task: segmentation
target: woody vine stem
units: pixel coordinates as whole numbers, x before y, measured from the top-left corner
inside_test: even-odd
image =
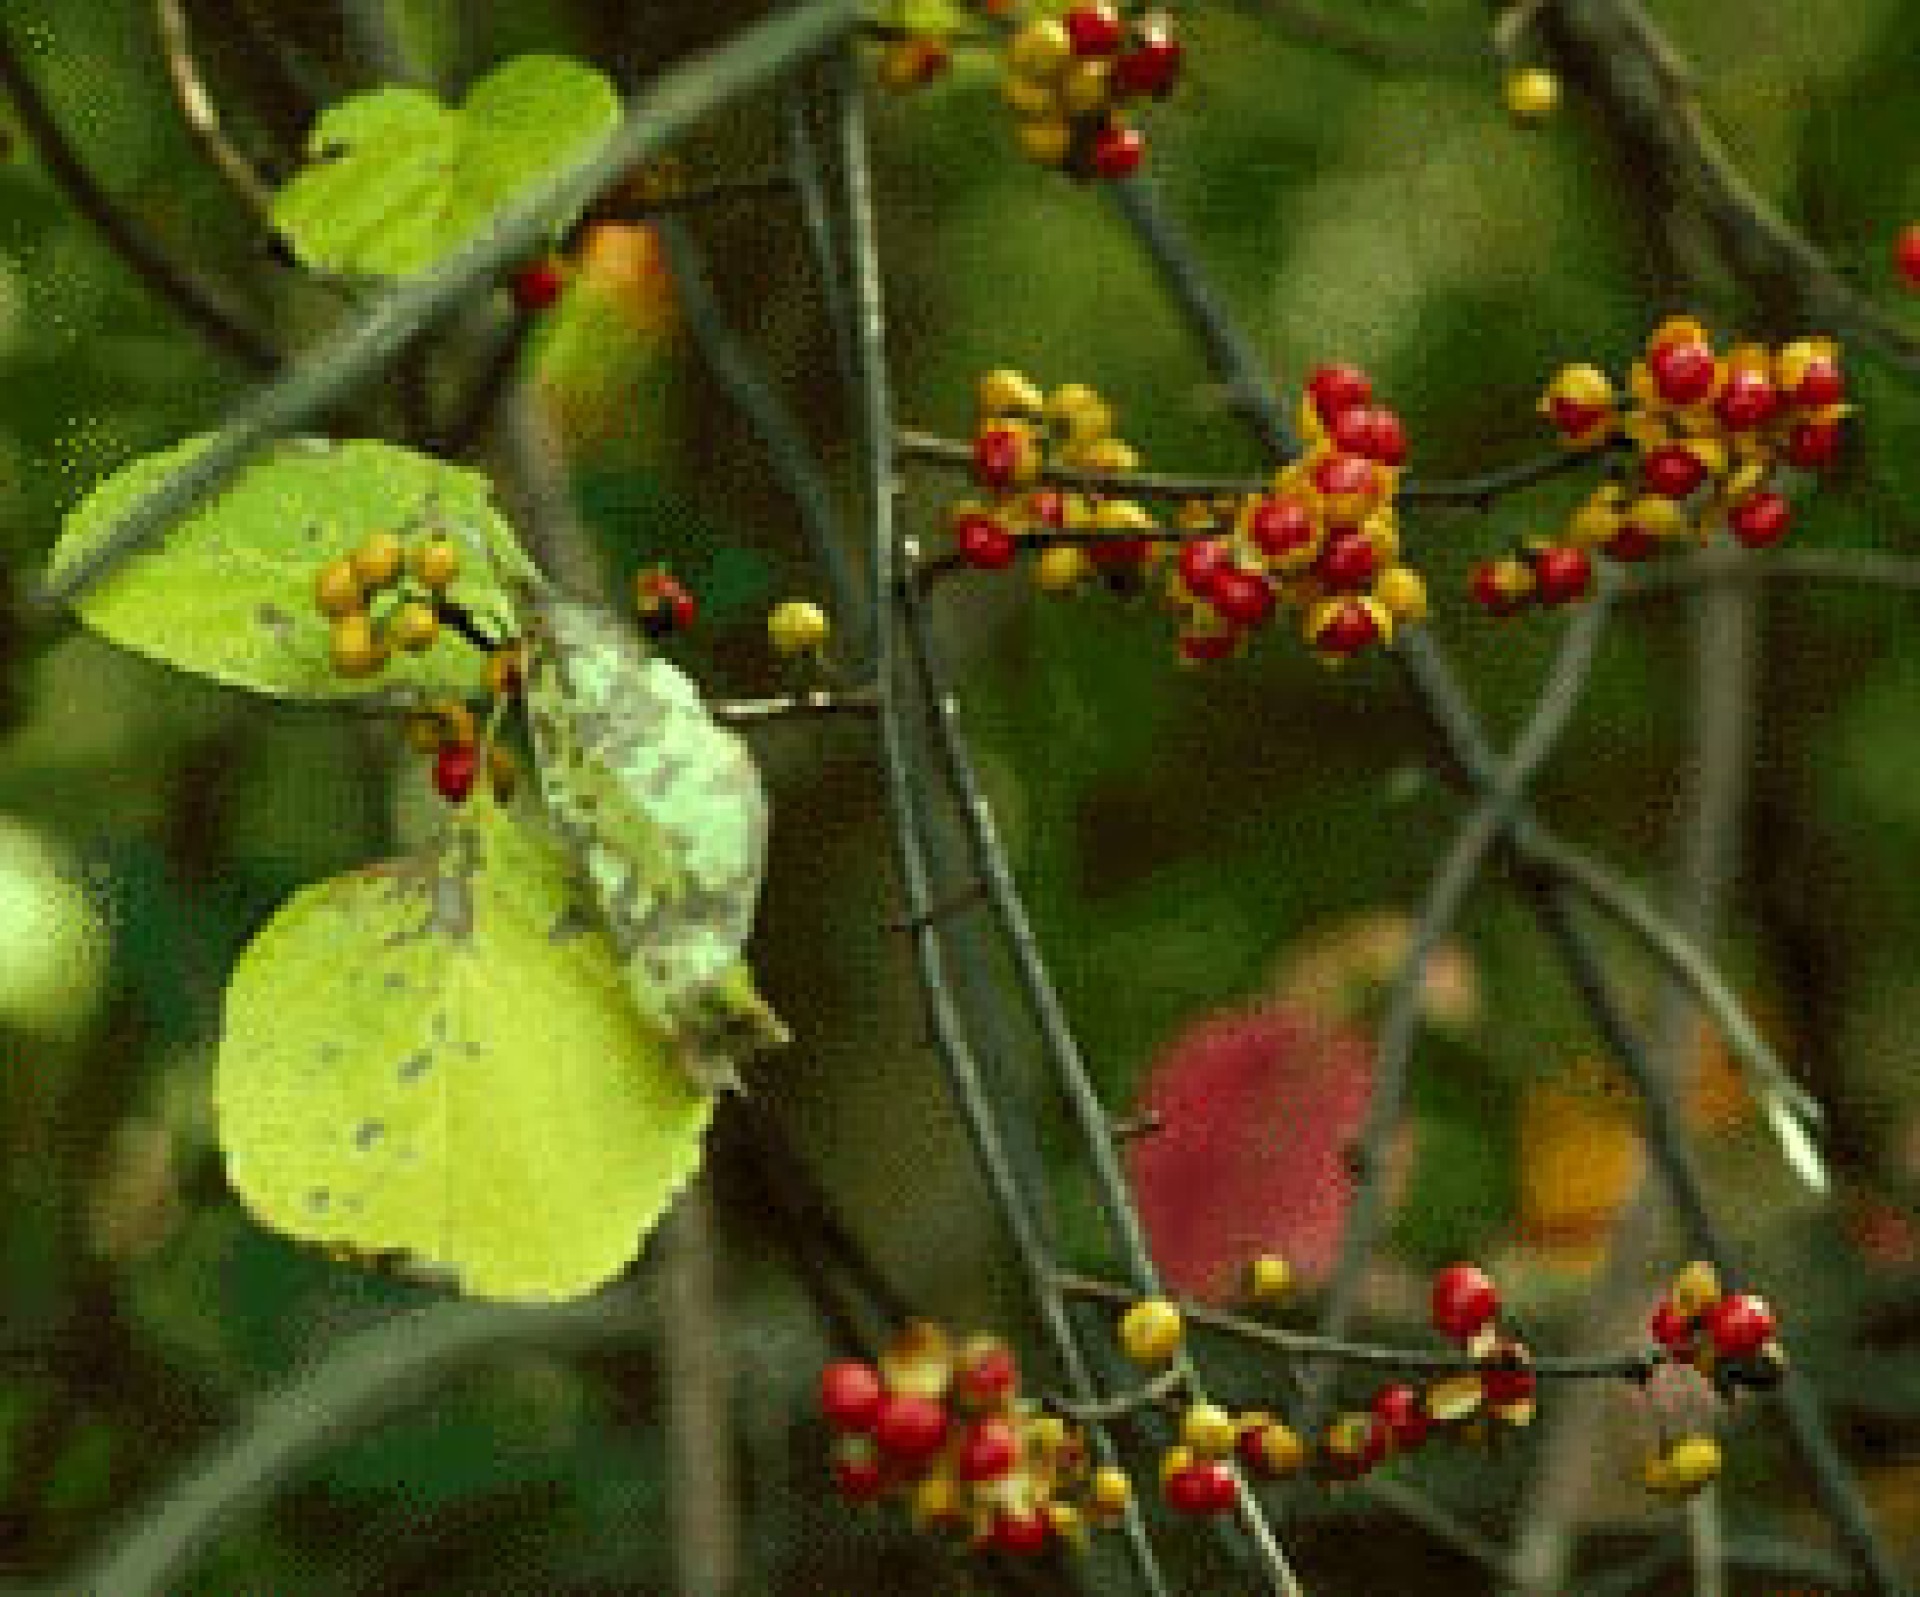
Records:
[[[950,466],[954,446],[905,428],[890,395],[881,259],[855,50],[861,19],[851,0],[820,0],[781,12],[648,85],[602,150],[547,182],[448,263],[361,312],[331,341],[292,367],[124,219],[73,155],[17,58],[0,38],[0,74],[54,173],[136,271],[219,349],[273,379],[183,468],[133,506],[98,555],[40,597],[61,604],[192,509],[264,445],[350,397],[539,242],[553,215],[584,206],[706,114],[782,78],[788,91],[787,165],[753,192],[799,208],[848,382],[861,466],[856,492],[838,495],[744,341],[725,325],[685,232],[666,225],[695,337],[797,505],[822,576],[857,635],[858,686],[732,707],[741,724],[851,711],[874,726],[911,949],[934,1045],[1013,1248],[1068,1408],[1085,1419],[1099,1457],[1116,1455],[1115,1426],[1165,1427],[1158,1399],[1204,1400],[1205,1371],[1190,1351],[1138,1402],[1111,1375],[1111,1315],[1087,1307],[1155,1295],[1161,1287],[1119,1160],[1115,1130],[1050,974],[986,800],[941,649],[937,608],[947,593],[895,511],[904,470]],[[1599,957],[1587,919],[1594,908],[1623,924],[1700,997],[1736,1049],[1778,1067],[1709,957],[1608,870],[1553,834],[1532,811],[1528,791],[1575,708],[1616,602],[1675,584],[1803,577],[1914,588],[1920,577],[1900,562],[1806,555],[1625,579],[1573,619],[1526,728],[1503,761],[1439,642],[1425,627],[1403,629],[1392,647],[1406,689],[1432,729],[1438,765],[1472,803],[1429,887],[1407,958],[1391,988],[1350,1210],[1318,1331],[1294,1334],[1199,1310],[1195,1322],[1269,1349],[1299,1386],[1299,1429],[1311,1434],[1325,1410],[1334,1362],[1451,1369],[1461,1362],[1350,1341],[1359,1283],[1385,1223],[1384,1152],[1401,1120],[1417,1036],[1422,971],[1491,861],[1501,860],[1606,1044],[1645,1102],[1648,1152],[1695,1252],[1738,1280],[1682,1127],[1675,1094]],[[1670,144],[1736,270],[1802,286],[1798,309],[1829,315],[1910,371],[1913,349],[1861,306],[1815,252],[1757,204],[1673,88],[1673,54],[1632,0],[1548,0],[1536,24],[1620,117]],[[365,1359],[345,1359],[330,1397],[325,1366],[286,1404],[226,1441],[196,1481],[226,1488],[166,1497],[94,1565],[142,1572],[117,1590],[156,1589],[238,1504],[257,1496],[353,1414],[377,1410],[381,1377]],[[1114,184],[1114,203],[1270,467],[1298,450],[1262,367],[1180,231],[1144,179]],[[1014,1021],[1065,1109],[1098,1197],[1119,1281],[1077,1275],[1063,1265],[1047,1183],[1007,1127],[1032,1115],[1004,1041]],[[1806,1381],[1790,1372],[1778,1398],[1782,1420],[1866,1589],[1895,1597],[1904,1590]],[[1281,1534],[1287,1504],[1240,1481],[1237,1516],[1219,1532],[1265,1590],[1293,1597],[1303,1590]],[[1570,468],[1555,454],[1450,483],[1409,483],[1406,502],[1484,506]],[[1171,1591],[1142,1516],[1130,1509],[1118,1551],[1096,1545],[1088,1572],[1102,1590]],[[952,979],[978,949],[955,925],[979,901],[1015,976],[1017,1013],[979,1014],[981,982]],[[1505,1576],[1505,1555],[1403,1483],[1364,1483],[1386,1505]],[[1651,1359],[1632,1356],[1536,1364],[1542,1378],[1644,1379]],[[238,189],[253,181],[202,92],[195,131]],[[1123,478],[1130,493],[1241,492],[1241,479]],[[161,5],[183,98],[197,84],[177,5]],[[442,1338],[449,1365],[495,1337],[504,1322]],[[425,1375],[418,1348],[392,1370],[396,1388]],[[811,80],[826,111],[823,139],[800,87]],[[504,383],[519,346],[507,345],[484,380]],[[463,437],[479,426],[480,392],[454,425]]]

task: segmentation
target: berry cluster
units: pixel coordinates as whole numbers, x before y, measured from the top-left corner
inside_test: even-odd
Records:
[[[1144,135],[1125,118],[1128,103],[1170,95],[1181,73],[1183,50],[1170,15],[1158,11],[1126,16],[1105,0],[1073,7],[1061,18],[1036,19],[1023,25],[1009,38],[1004,61],[1003,95],[1018,118],[1018,137],[1023,152],[1039,165],[1060,168],[1079,178],[1120,179],[1137,170],[1145,151]]]
[[[876,1364],[839,1360],[823,1370],[820,1386],[821,1411],[836,1435],[832,1464],[836,1487],[849,1500],[868,1501],[894,1495],[906,1501],[917,1525],[956,1534],[975,1547],[1032,1556],[1059,1542],[1078,1543],[1088,1528],[1118,1521],[1131,1499],[1130,1482],[1119,1468],[1092,1466],[1082,1434],[1068,1422],[1020,1396],[1017,1362],[1004,1342],[979,1334],[956,1343],[943,1328],[916,1321],[897,1335]]]
[[[1724,1293],[1712,1264],[1697,1260],[1682,1269],[1650,1319],[1651,1336],[1676,1363],[1688,1365],[1712,1381],[1722,1396],[1730,1398],[1742,1387],[1766,1389],[1776,1385],[1785,1371],[1785,1353],[1775,1338],[1777,1319],[1765,1299],[1751,1293]]]
[[[1137,453],[1113,432],[1113,410],[1083,384],[1067,384],[1046,395],[1017,370],[992,370],[981,379],[972,465],[976,481],[994,497],[956,505],[948,516],[957,556],[970,566],[996,570],[1012,564],[1024,539],[1043,550],[1034,578],[1045,591],[1071,591],[1096,574],[1120,592],[1139,592],[1158,577],[1164,601],[1179,621],[1178,649],[1193,662],[1227,658],[1284,609],[1298,613],[1306,641],[1329,663],[1390,641],[1395,623],[1424,618],[1427,592],[1419,574],[1401,563],[1394,497],[1406,451],[1405,431],[1396,413],[1373,402],[1369,378],[1349,365],[1326,365],[1312,373],[1300,410],[1308,451],[1275,474],[1268,491],[1241,498],[1187,500],[1168,529],[1139,502],[1111,492],[1076,492],[1045,484],[1049,472],[1124,476],[1138,467]]]
[[[408,740],[420,752],[433,757],[432,781],[437,794],[449,804],[461,804],[471,795],[484,761],[492,791],[502,802],[510,796],[518,778],[518,765],[510,751],[493,738],[481,736],[472,712],[457,700],[441,700],[408,720]],[[517,683],[518,666],[513,648],[500,650],[489,662],[490,678],[512,672]]]
[[[336,674],[355,679],[373,676],[383,669],[395,649],[417,653],[431,648],[439,638],[444,594],[459,573],[459,553],[448,540],[435,535],[409,550],[397,535],[383,532],[371,535],[348,557],[327,562],[318,572],[314,589],[316,607],[330,622],[330,661]]]
[[[1624,464],[1573,513],[1560,541],[1534,540],[1476,569],[1471,582],[1476,600],[1492,614],[1508,615],[1534,604],[1552,606],[1578,600],[1592,589],[1594,549],[1619,562],[1640,562],[1689,534],[1704,541],[1722,524],[1746,548],[1767,548],[1787,536],[1793,509],[1782,488],[1781,468],[1812,472],[1828,469],[1838,457],[1846,391],[1836,344],[1823,337],[1798,338],[1776,349],[1744,343],[1717,354],[1705,327],[1690,318],[1669,318],[1657,327],[1629,373],[1625,402],[1606,373],[1589,364],[1568,365],[1555,376],[1538,406],[1570,447],[1590,450],[1624,439],[1634,448],[1632,464]]]

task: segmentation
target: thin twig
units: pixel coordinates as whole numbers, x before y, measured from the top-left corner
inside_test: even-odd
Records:
[[[501,213],[490,228],[433,271],[396,286],[339,334],[242,407],[211,441],[135,503],[96,544],[35,596],[42,609],[65,603],[147,541],[161,534],[231,476],[259,447],[306,422],[380,372],[447,309],[533,250],[547,234],[553,216],[582,208],[635,164],[655,154],[710,110],[814,53],[853,22],[857,0],[815,0],[781,11],[716,48],[667,70],[630,104],[618,128],[596,150],[545,179],[522,200]],[[10,59],[0,48],[0,74]]]
[[[799,693],[766,698],[716,701],[709,706],[710,714],[722,724],[739,727],[754,727],[772,722],[845,715],[868,716],[876,714],[879,698],[869,686],[838,690],[817,689]]]
[[[155,0],[155,14],[170,83],[182,116],[207,157],[258,219],[265,220],[270,214],[274,190],[251,161],[241,153],[228,134],[193,48],[192,35],[183,0]]]
[[[1619,596],[1623,602],[1687,595],[1714,586],[1801,582],[1883,588],[1895,592],[1920,594],[1920,560],[1868,550],[1848,549],[1774,550],[1759,558],[1730,560],[1700,556],[1634,568],[1620,575]]]
[[[66,137],[29,71],[0,25],[0,84],[11,98],[17,118],[52,175],[74,205],[95,226],[115,253],[167,304],[214,347],[256,373],[269,374],[279,369],[279,356],[272,344],[216,299],[200,281],[171,259],[106,192]]]

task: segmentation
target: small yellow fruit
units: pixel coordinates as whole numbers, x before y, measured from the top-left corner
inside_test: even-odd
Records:
[[[1649,1490],[1661,1495],[1679,1497],[1691,1496],[1718,1476],[1721,1466],[1721,1451],[1714,1439],[1704,1436],[1688,1436],[1677,1439],[1660,1452],[1647,1459],[1642,1470],[1643,1482]]]
[[[415,550],[412,560],[413,574],[423,585],[435,592],[442,591],[454,581],[459,571],[459,552],[449,540],[437,537]]]
[[[1023,118],[1018,125],[1017,137],[1023,153],[1031,160],[1043,166],[1059,166],[1064,162],[1072,144],[1072,128],[1064,118],[1050,115],[1045,117]]]
[[[409,601],[400,607],[392,620],[392,639],[395,646],[405,652],[418,653],[431,648],[439,634],[439,621],[432,608],[418,601]]]
[[[1110,499],[1100,502],[1094,517],[1094,528],[1099,531],[1131,535],[1153,532],[1158,529],[1158,522],[1151,512],[1137,502],[1123,499]]]
[[[1166,1298],[1152,1297],[1135,1302],[1123,1316],[1119,1328],[1121,1345],[1128,1358],[1142,1365],[1163,1363],[1172,1358],[1182,1343],[1185,1323],[1179,1309]]]
[[[511,697],[519,692],[524,681],[524,667],[523,652],[518,644],[498,648],[489,655],[486,666],[487,690],[496,698]]]
[[[1088,1502],[1091,1510],[1102,1517],[1117,1517],[1123,1514],[1132,1500],[1133,1494],[1130,1478],[1118,1466],[1102,1465],[1095,1470],[1089,1487]]]
[[[1072,448],[1074,463],[1087,470],[1106,474],[1121,475],[1137,471],[1140,462],[1136,451],[1122,440],[1111,437],[1098,437]]]
[[[1374,595],[1398,621],[1417,622],[1425,619],[1428,613],[1428,600],[1425,582],[1412,568],[1395,565],[1382,572],[1376,580]]]
[[[1304,1442],[1292,1428],[1278,1421],[1270,1420],[1258,1430],[1258,1451],[1262,1467],[1267,1473],[1277,1477],[1284,1477],[1298,1472],[1306,1464],[1307,1452]]]
[[[1026,1437],[1034,1451],[1046,1457],[1058,1453],[1066,1447],[1072,1436],[1067,1425],[1059,1415],[1044,1413],[1033,1418],[1026,1428]]]
[[[460,700],[442,699],[429,706],[429,713],[440,721],[445,728],[447,740],[459,743],[474,743],[477,738],[477,726],[472,712]]]
[[[769,642],[776,653],[789,657],[816,652],[824,646],[830,636],[830,622],[821,607],[809,601],[787,600],[776,606],[769,614],[767,628]]]
[[[1197,1403],[1187,1409],[1182,1417],[1181,1437],[1184,1444],[1200,1457],[1221,1457],[1233,1451],[1237,1437],[1237,1427],[1232,1417],[1223,1409],[1211,1403]]]
[[[1007,45],[1006,62],[1012,71],[1031,78],[1047,77],[1058,71],[1072,59],[1072,47],[1066,28],[1057,18],[1031,20],[1017,31]]]
[[[390,533],[377,533],[367,538],[351,557],[351,568],[358,581],[367,589],[381,588],[392,582],[400,572],[403,556],[403,547],[398,537]]]
[[[1110,97],[1110,63],[1104,60],[1091,59],[1077,61],[1061,75],[1059,94],[1062,107],[1070,117],[1088,115],[1105,107]]]
[[[1246,1287],[1248,1296],[1256,1303],[1270,1306],[1280,1302],[1290,1295],[1295,1283],[1294,1274],[1286,1260],[1276,1255],[1264,1255],[1255,1258],[1247,1268]]]
[[[1016,115],[1024,118],[1043,119],[1058,115],[1061,108],[1058,94],[1052,84],[1023,75],[1008,75],[1001,82],[1001,95],[1004,102]]]
[[[976,393],[977,406],[982,417],[1037,417],[1044,407],[1044,394],[1023,372],[1010,368],[994,368],[979,377]]]
[[[365,612],[355,612],[335,619],[331,630],[330,651],[332,665],[338,675],[349,678],[362,678],[375,674],[385,662],[386,647],[376,634],[370,617]]]
[[[1708,1261],[1696,1260],[1684,1267],[1675,1277],[1669,1294],[1677,1312],[1687,1318],[1701,1313],[1719,1299],[1722,1290],[1715,1267]]]
[[[1163,1486],[1175,1475],[1190,1467],[1195,1461],[1192,1451],[1183,1445],[1177,1445],[1167,1449],[1162,1456],[1160,1464],[1160,1478]]]
[[[1055,1535],[1070,1543],[1082,1542],[1085,1534],[1085,1521],[1079,1510],[1069,1503],[1053,1500],[1046,1507],[1047,1520]]]
[[[315,589],[316,603],[322,614],[335,618],[347,615],[361,608],[364,602],[364,592],[349,560],[341,559],[327,563],[318,573]]]
[[[408,744],[414,751],[424,754],[436,753],[444,738],[444,728],[439,718],[431,714],[415,714],[408,717],[405,724],[405,733]]]
[[[1074,545],[1055,545],[1044,550],[1032,567],[1032,579],[1036,587],[1046,592],[1057,593],[1070,591],[1092,574],[1091,559],[1081,547]]]
[[[1065,428],[1070,441],[1077,445],[1090,444],[1110,436],[1114,425],[1114,415],[1110,406],[1094,389],[1083,383],[1067,383],[1056,388],[1046,401],[1046,413],[1048,420]]]
[[[1505,97],[1507,108],[1512,115],[1523,121],[1539,121],[1551,116],[1559,105],[1560,85],[1557,76],[1549,70],[1541,67],[1517,68],[1509,73],[1505,82]]]

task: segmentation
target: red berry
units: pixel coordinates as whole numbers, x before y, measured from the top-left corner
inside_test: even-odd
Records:
[[[992,1546],[998,1550],[1019,1555],[1031,1555],[1043,1551],[1050,1537],[1050,1528],[1044,1515],[1036,1511],[1018,1512],[1003,1510],[996,1514],[989,1539]]]
[[[1817,408],[1839,403],[1844,397],[1845,389],[1844,377],[1837,363],[1829,359],[1819,358],[1809,362],[1803,371],[1799,382],[1788,397],[1796,405],[1807,408]]]
[[[1323,495],[1330,497],[1349,497],[1365,495],[1376,487],[1378,468],[1372,460],[1360,455],[1337,451],[1321,459],[1314,467],[1312,477],[1315,488]]]
[[[988,1408],[1010,1399],[1018,1388],[1018,1365],[1010,1348],[996,1342],[965,1358],[955,1375],[955,1391],[960,1400],[969,1406],[978,1409]]]
[[[1228,566],[1215,576],[1211,597],[1213,605],[1222,618],[1242,627],[1253,627],[1265,623],[1273,614],[1276,595],[1267,579],[1254,572]]]
[[[1270,558],[1281,559],[1311,544],[1315,533],[1313,518],[1308,508],[1297,499],[1285,496],[1263,498],[1257,503],[1248,519],[1248,533],[1255,547]]]
[[[1757,549],[1771,546],[1785,537],[1791,525],[1791,506],[1784,496],[1770,491],[1764,491],[1750,496],[1731,508],[1727,514],[1728,525],[1740,543],[1749,548]]]
[[[1772,418],[1779,408],[1779,392],[1766,375],[1750,368],[1739,368],[1729,373],[1726,383],[1715,404],[1715,413],[1726,427],[1733,430],[1745,430],[1759,426]]]
[[[1315,575],[1331,589],[1337,591],[1357,591],[1365,589],[1372,581],[1379,567],[1378,551],[1367,536],[1355,530],[1347,530],[1335,534],[1328,541],[1313,569]]]
[[[977,434],[973,448],[973,467],[975,479],[990,490],[1003,491],[1014,485],[1028,456],[1030,441],[1024,434],[1011,428],[989,427]]]
[[[1531,594],[1511,594],[1502,583],[1500,563],[1486,562],[1475,567],[1471,582],[1472,597],[1492,616],[1506,616],[1516,613],[1527,603]]]
[[[1683,339],[1665,343],[1649,355],[1648,366],[1656,388],[1662,398],[1672,405],[1689,405],[1704,399],[1713,389],[1717,374],[1715,358],[1710,348],[1702,343]]]
[[[1812,420],[1799,423],[1790,432],[1787,444],[1787,456],[1791,464],[1802,470],[1819,471],[1831,468],[1838,458],[1841,442],[1840,423],[1836,420]]]
[[[1663,1299],[1655,1310],[1650,1322],[1650,1331],[1656,1342],[1676,1357],[1685,1358],[1691,1353],[1694,1339],[1694,1330],[1689,1318],[1681,1313],[1669,1299]]]
[[[1582,437],[1599,425],[1608,415],[1608,408],[1603,405],[1586,404],[1566,398],[1554,398],[1549,403],[1550,419],[1559,431],[1568,438]]]
[[[1658,541],[1652,534],[1637,526],[1627,525],[1602,546],[1611,558],[1620,563],[1636,563],[1651,558],[1658,548]]]
[[[1091,561],[1095,566],[1108,570],[1124,570],[1144,564],[1150,553],[1152,540],[1139,537],[1102,537],[1089,544],[1086,551]]]
[[[1496,1315],[1499,1305],[1498,1292],[1492,1281],[1481,1269],[1469,1263],[1458,1263],[1439,1270],[1434,1279],[1431,1298],[1432,1321],[1437,1331],[1457,1341],[1467,1341]]]
[[[1172,35],[1170,23],[1162,18],[1152,23],[1141,28],[1138,42],[1118,58],[1113,70],[1112,81],[1115,92],[1123,96],[1143,96],[1164,97],[1171,92],[1180,74],[1184,46]]]
[[[698,606],[692,594],[669,572],[658,571],[645,574],[638,586],[641,626],[649,637],[658,640],[689,630],[697,620]]]
[[[1117,180],[1131,175],[1140,165],[1145,151],[1145,138],[1138,129],[1109,122],[1095,137],[1090,154],[1091,169],[1100,177]]]
[[[1591,588],[1593,574],[1591,558],[1585,549],[1575,546],[1555,546],[1538,551],[1531,557],[1537,596],[1542,604],[1552,606],[1574,601],[1585,596]]]
[[[841,1496],[852,1501],[869,1501],[881,1495],[889,1482],[885,1465],[871,1441],[863,1437],[846,1438],[836,1447],[832,1463],[832,1470],[835,1487]]]
[[[1012,1425],[1001,1417],[988,1417],[979,1421],[968,1430],[962,1441],[957,1467],[960,1478],[971,1483],[998,1480],[1012,1469],[1019,1456],[1019,1443]]]
[[[847,1432],[871,1432],[885,1394],[881,1378],[873,1367],[861,1361],[848,1359],[829,1363],[822,1371],[820,1382],[820,1404],[823,1415],[836,1430]]]
[[[874,1434],[880,1449],[890,1457],[909,1464],[924,1462],[940,1449],[946,1439],[949,1421],[946,1407],[936,1400],[910,1393],[890,1393],[883,1400],[878,1413]]]
[[[565,287],[566,275],[561,262],[550,256],[523,265],[512,274],[510,288],[516,307],[523,312],[532,314],[549,309],[558,301]]]
[[[1920,290],[1920,222],[1906,224],[1897,236],[1895,246],[1895,261],[1898,272],[1910,287]]]
[[[1643,479],[1651,491],[1673,499],[1685,498],[1703,483],[1707,474],[1705,467],[1694,452],[1681,445],[1667,444],[1652,449],[1640,460]]]
[[[1344,605],[1314,638],[1315,647],[1320,651],[1333,656],[1348,657],[1377,642],[1380,636],[1378,624],[1367,606],[1355,600]]]
[[[439,795],[449,803],[461,803],[468,798],[476,781],[479,765],[479,752],[476,744],[469,742],[448,742],[441,745],[436,754],[433,776],[434,787]]]
[[[1419,1446],[1429,1434],[1432,1422],[1420,1393],[1413,1387],[1404,1383],[1393,1383],[1381,1388],[1374,1396],[1371,1407],[1373,1413],[1385,1426],[1395,1447],[1405,1450]]]
[[[1704,1327],[1720,1355],[1727,1358],[1743,1358],[1756,1352],[1774,1335],[1777,1323],[1774,1314],[1764,1300],[1753,1294],[1740,1293],[1723,1296],[1706,1310],[1703,1319]]]
[[[1481,1376],[1482,1393],[1489,1406],[1502,1407],[1532,1399],[1537,1389],[1537,1378],[1533,1371],[1516,1362],[1506,1364],[1492,1364],[1484,1369]],[[1507,1357],[1514,1358],[1514,1350],[1508,1349]]]
[[[1307,392],[1323,422],[1330,426],[1337,415],[1349,407],[1368,404],[1372,396],[1371,380],[1358,368],[1348,363],[1328,363],[1316,367],[1310,375],[1307,385]]]
[[[1164,1488],[1168,1502],[1179,1512],[1195,1516],[1206,1516],[1229,1511],[1237,1502],[1237,1487],[1233,1474],[1224,1463],[1216,1460],[1204,1460],[1187,1465],[1169,1475]]]
[[[1404,462],[1407,447],[1404,427],[1397,415],[1386,407],[1374,405],[1356,405],[1337,412],[1330,424],[1330,436],[1341,450],[1368,458],[1390,467],[1396,467]]]
[[[1001,569],[1013,562],[1017,551],[1016,539],[1007,527],[993,517],[982,514],[970,514],[960,517],[954,528],[958,552],[967,564],[980,569]]]
[[[1195,597],[1210,598],[1219,576],[1233,564],[1226,540],[1216,538],[1189,539],[1181,544],[1178,559],[1178,570],[1182,583]]]
[[[1104,4],[1078,6],[1070,10],[1063,19],[1073,53],[1081,58],[1110,55],[1120,46],[1123,36],[1123,22],[1114,7]]]
[[[1198,629],[1181,631],[1177,641],[1177,647],[1182,657],[1196,663],[1209,663],[1231,657],[1237,645],[1236,635],[1230,630],[1210,630]]]
[[[1029,495],[1027,502],[1031,514],[1042,525],[1055,529],[1064,528],[1066,521],[1066,496],[1058,489],[1042,488]]]

